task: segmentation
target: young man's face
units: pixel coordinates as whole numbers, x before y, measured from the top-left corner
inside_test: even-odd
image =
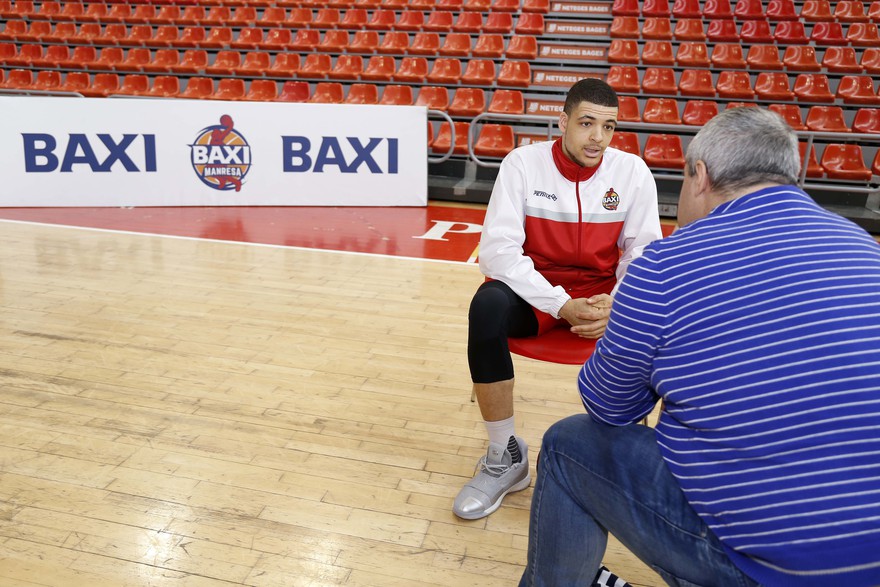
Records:
[[[617,124],[618,108],[598,105],[585,101],[578,104],[569,115],[562,113],[560,117],[559,126],[563,133],[562,142],[563,152],[572,160],[584,167],[594,167],[598,165],[604,152],[611,140]]]

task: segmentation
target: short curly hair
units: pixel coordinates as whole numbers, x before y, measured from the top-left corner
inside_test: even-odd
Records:
[[[570,115],[574,108],[582,102],[588,102],[599,106],[614,107],[618,107],[619,103],[617,94],[613,88],[605,82],[597,78],[586,78],[578,81],[570,88],[566,98],[563,110],[566,114]]]

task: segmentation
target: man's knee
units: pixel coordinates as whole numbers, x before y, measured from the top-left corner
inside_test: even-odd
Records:
[[[484,328],[490,325],[500,324],[508,314],[511,302],[508,294],[494,282],[489,282],[480,287],[472,299],[469,310],[469,321],[473,324],[481,324]]]

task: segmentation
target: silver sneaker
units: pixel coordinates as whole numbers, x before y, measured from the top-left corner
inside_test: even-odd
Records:
[[[477,465],[475,476],[464,486],[455,499],[453,509],[454,514],[461,518],[471,520],[487,516],[499,508],[503,499],[508,493],[526,489],[530,483],[528,459],[528,447],[522,439],[517,438],[522,459],[519,463],[513,464],[510,452],[502,444],[490,443],[486,456],[481,457]]]

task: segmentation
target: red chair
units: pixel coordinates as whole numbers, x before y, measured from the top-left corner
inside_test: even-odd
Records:
[[[59,65],[70,69],[85,69],[89,68],[90,64],[97,60],[97,51],[95,47],[91,46],[75,46],[69,60]]]
[[[679,46],[676,56],[676,62],[678,66],[685,67],[709,67],[710,63],[707,46],[704,42],[682,42]]]
[[[161,76],[158,76],[153,79],[153,86],[147,94],[148,96],[160,98],[177,98],[180,92],[180,84],[179,80],[176,76],[165,75]]]
[[[476,33],[481,31],[483,25],[482,16],[481,14],[473,12],[460,12],[452,28],[453,31],[461,33]]]
[[[645,70],[641,85],[642,89],[646,94],[655,95],[675,95],[677,92],[677,87],[674,70],[670,68],[662,68],[650,67]]]
[[[861,146],[852,144],[830,144],[825,146],[820,164],[828,177],[834,179],[857,180],[867,181],[871,179],[872,173],[865,165]]]
[[[384,30],[388,31],[392,30],[396,20],[396,17],[394,11],[381,9],[373,12],[370,20],[366,23],[365,28],[373,30]]]
[[[402,55],[407,52],[409,44],[409,35],[401,31],[391,31],[384,34],[381,44],[376,49],[377,53],[392,54],[398,54]]]
[[[794,90],[797,100],[811,102],[834,102],[834,97],[829,88],[829,83],[827,75],[823,74],[799,74],[796,79],[794,86]]]
[[[300,57],[298,54],[286,53],[277,53],[270,69],[263,73],[268,77],[275,77],[288,78],[296,75],[300,67]]]
[[[300,29],[297,32],[289,48],[299,51],[312,51],[319,45],[321,40],[320,31],[312,29]]]
[[[853,120],[852,129],[854,132],[861,133],[880,134],[880,109],[872,108],[862,108],[857,111]]]
[[[220,49],[228,47],[233,41],[233,32],[231,28],[227,27],[213,27],[204,40],[199,43],[199,47],[203,48]]]
[[[452,147],[452,153],[463,155],[469,154],[467,145],[469,128],[469,123],[456,121],[451,128],[448,122],[443,122],[440,126],[437,136],[431,146],[431,150],[435,153],[446,154]],[[453,128],[454,130],[454,146],[453,143]]]
[[[531,13],[524,13],[519,16],[515,29],[515,33],[518,35],[524,35],[539,36],[544,34],[545,26],[543,14]]]
[[[798,20],[799,16],[796,10],[793,0],[770,0],[768,1],[765,14],[767,18],[772,21],[793,20]]]
[[[680,41],[705,41],[707,37],[702,20],[698,18],[690,18],[686,19],[680,19],[676,24],[673,34],[675,38]]]
[[[230,75],[235,70],[241,66],[241,56],[238,51],[224,50],[217,53],[212,64],[205,68],[205,72],[211,75]]]
[[[290,30],[285,28],[273,28],[268,31],[263,42],[257,46],[261,49],[268,50],[285,51],[292,43],[292,34]]]
[[[686,125],[701,126],[718,114],[718,106],[714,101],[700,100],[689,100],[686,104],[682,116],[682,123]]]
[[[646,17],[669,17],[671,13],[668,0],[643,0],[642,11],[642,15]]]
[[[806,166],[806,177],[813,178],[819,178],[823,177],[824,173],[822,166],[820,166],[816,155],[815,145],[812,145],[809,152],[809,155],[805,157],[807,144],[803,142],[799,142],[799,150],[802,166],[801,171],[803,171],[803,167]]]
[[[880,22],[880,0],[874,0],[870,5],[868,12],[869,19],[875,22]]]
[[[681,139],[678,135],[660,134],[652,134],[647,137],[643,154],[643,158],[650,168],[663,168],[684,169],[685,161],[682,146]]]
[[[362,80],[381,81],[390,81],[392,76],[396,70],[396,66],[394,58],[389,56],[383,56],[376,55],[371,56],[364,71],[360,76]]]
[[[640,115],[638,100],[633,96],[618,96],[618,113],[617,117],[618,121],[637,122],[641,122],[641,113]]]
[[[321,7],[318,11],[310,26],[314,28],[334,28],[340,21],[340,10],[336,8]],[[392,18],[388,27],[383,26],[377,27],[372,27],[370,22],[367,23],[368,28],[381,28],[387,30],[394,21]],[[382,12],[381,19],[383,22],[387,20],[387,11],[376,11]]]
[[[312,21],[314,16],[311,9],[307,7],[293,7],[290,14],[285,20],[283,24],[284,27],[295,29],[299,29],[311,26]],[[361,25],[361,26],[366,23],[365,19]],[[364,15],[366,16],[366,11],[364,11]]]
[[[498,34],[483,34],[479,35],[472,51],[472,55],[476,57],[498,58],[502,57],[504,50],[504,39],[502,35]]]
[[[846,133],[850,132],[850,128],[846,125],[842,108],[837,106],[812,106],[809,110],[806,119],[806,125],[809,130],[824,132],[841,132]]]
[[[701,18],[702,14],[699,0],[675,0],[672,9],[672,14],[676,19],[691,18]]]
[[[13,56],[4,60],[4,65],[21,66],[31,66],[43,60],[43,46],[40,44],[26,44],[21,46],[16,54],[15,51],[15,45],[9,42],[7,45],[12,51]]]
[[[244,99],[246,94],[245,81],[240,78],[224,78],[219,80],[217,87],[215,91],[210,98],[216,100],[240,101]]]
[[[607,57],[609,63],[615,63],[638,64],[640,59],[639,56],[639,50],[637,42],[633,40],[612,39],[608,50]]]
[[[380,105],[403,105],[407,106],[413,104],[413,96],[412,87],[407,85],[389,85],[384,88],[382,96],[379,102]]]
[[[514,130],[512,126],[501,124],[484,124],[481,128],[478,138],[473,147],[475,155],[482,157],[487,157],[502,158],[515,148],[515,143]]]
[[[837,91],[837,97],[843,100],[844,104],[880,104],[880,99],[874,89],[872,77],[868,76],[852,76],[848,75],[842,77],[839,81]]]
[[[432,11],[422,27],[422,30],[427,31],[443,32],[445,33],[451,31],[454,22],[452,13],[445,11]]]
[[[731,19],[733,16],[733,12],[730,4],[730,0],[706,0],[703,10],[703,17],[710,19]]]
[[[204,27],[200,26],[189,26],[182,29],[180,36],[175,43],[175,47],[186,48],[195,48],[200,46],[207,36]]]
[[[184,90],[179,96],[180,98],[193,99],[208,99],[213,95],[214,89],[214,84],[212,78],[194,77],[189,79]]]
[[[337,28],[344,29],[361,29],[368,23],[368,15],[366,9],[360,8],[349,8],[344,14],[341,20],[336,25]]]
[[[747,20],[743,22],[740,32],[740,38],[743,43],[770,43],[774,42],[774,37],[769,27],[769,22],[766,20]]]
[[[206,11],[205,7],[201,5],[195,6],[190,5],[183,7],[183,11],[177,22],[182,25],[195,25],[201,23],[206,17]],[[89,4],[89,10],[96,4]],[[87,15],[90,13],[87,10]]]
[[[810,40],[815,44],[819,45],[842,46],[847,44],[847,41],[843,34],[842,26],[836,22],[816,22],[813,26],[811,33]]]
[[[415,83],[420,83],[424,81],[428,74],[428,64],[426,58],[422,57],[404,57],[401,61],[399,68],[392,76],[392,81]]]
[[[286,102],[301,103],[308,102],[310,97],[310,90],[308,82],[298,81],[286,81],[282,87],[281,93],[280,93],[276,101]]]
[[[528,61],[504,60],[496,81],[499,86],[529,87],[531,81],[531,69]]]
[[[128,23],[150,23],[155,21],[157,15],[155,6],[151,4],[140,4],[135,6],[132,15],[124,20]]]
[[[118,91],[119,94],[124,95],[143,96],[148,94],[150,88],[149,77],[143,74],[129,74],[124,77],[121,85]]]
[[[425,22],[424,13],[418,11],[404,10],[394,25],[394,30],[409,31],[419,31]]]
[[[348,49],[349,52],[362,53],[372,53],[379,47],[379,37],[377,32],[373,31],[356,31]]]
[[[33,83],[33,73],[31,70],[21,69],[13,69],[8,72],[8,77],[0,86],[1,87],[11,89],[27,89],[31,87]]]
[[[647,123],[664,124],[681,124],[677,103],[675,99],[667,98],[650,98],[646,101],[642,116],[643,121]]]
[[[407,50],[409,54],[422,55],[438,55],[440,46],[440,37],[438,33],[434,32],[420,32],[415,34],[412,43]]]
[[[640,85],[637,68],[633,66],[627,66],[613,65],[609,67],[606,79],[606,83],[618,92],[638,93],[640,89]]]
[[[234,75],[245,75],[259,77],[271,69],[271,57],[269,53],[260,51],[252,51],[245,54],[242,65],[234,69]]]
[[[196,49],[191,49],[185,51],[179,64],[171,68],[173,72],[178,73],[199,74],[204,72],[208,64],[208,56],[206,50]]]
[[[240,29],[237,37],[227,45],[230,47],[240,49],[255,49],[263,44],[263,32],[261,28],[251,27]]]
[[[524,35],[518,35],[511,38],[504,56],[510,59],[519,59],[531,61],[536,59],[538,50],[537,45],[537,41],[534,36]]]
[[[62,84],[61,73],[57,71],[49,70],[40,70],[37,74],[31,89],[39,91],[47,91],[52,92],[59,91]]]
[[[453,116],[472,117],[484,112],[486,108],[485,93],[483,89],[479,88],[458,88],[448,109],[449,114]]]
[[[682,96],[691,96],[714,97],[716,94],[711,72],[703,69],[699,70],[688,69],[682,72],[678,85],[678,89]]]
[[[100,52],[100,57],[89,65],[89,69],[101,71],[113,71],[117,66],[123,62],[124,58],[124,51],[121,47],[117,47],[103,47]]]
[[[212,26],[219,26],[224,24],[231,20],[232,14],[229,6],[210,6],[207,14],[201,21],[201,25]]]
[[[449,105],[449,95],[447,87],[429,86],[420,88],[415,104],[417,106],[424,106],[429,109],[435,110],[446,111]]]
[[[650,17],[645,19],[642,28],[642,37],[645,39],[670,40],[673,38],[670,19],[667,17]]]
[[[791,90],[787,74],[779,72],[762,72],[758,74],[755,84],[755,91],[760,99],[788,101],[794,99],[794,92]]]
[[[808,130],[802,119],[800,108],[797,104],[770,104],[768,109],[777,113],[787,122],[792,129],[797,131]]]
[[[325,78],[332,68],[331,56],[324,54],[313,53],[306,56],[305,60],[298,72],[298,77],[317,79],[321,79]]]
[[[322,52],[335,52],[333,53],[343,52],[349,43],[349,35],[348,31],[342,30],[329,30],[324,33],[322,41],[315,49]]]
[[[737,19],[744,20],[752,19],[761,20],[765,18],[762,0],[737,0],[734,12],[734,15]]]
[[[641,36],[639,19],[635,16],[615,16],[612,21],[609,32],[610,38],[628,38],[637,39]]]
[[[438,58],[434,60],[431,72],[427,76],[426,81],[433,84],[438,84],[453,85],[458,83],[462,74],[461,60],[454,58]]]
[[[865,47],[876,47],[880,46],[880,27],[875,23],[856,22],[851,24],[848,29],[846,39],[851,45]]]
[[[738,99],[749,99],[753,98],[755,94],[751,84],[750,76],[747,72],[741,71],[722,71],[719,75],[716,87],[719,97]]]
[[[490,15],[501,12],[511,13],[512,12],[519,12],[520,8],[520,0],[493,0],[490,9]]]
[[[783,64],[780,58],[778,46],[772,45],[752,45],[749,49],[747,59],[747,64],[750,69],[764,69],[779,70],[783,69]]]
[[[880,73],[880,48],[874,47],[870,47],[862,51],[862,59],[859,63],[867,73]]]
[[[357,80],[363,71],[364,66],[363,57],[360,55],[353,55],[345,54],[337,57],[335,65],[329,74],[329,78],[336,79]]]
[[[331,82],[321,82],[316,84],[315,91],[307,102],[314,103],[340,104],[344,102],[344,90],[341,83]]]
[[[367,84],[360,83],[356,84],[352,84],[344,101],[347,104],[368,104],[373,105],[378,104],[378,87],[374,84]]]
[[[94,77],[92,84],[85,95],[95,97],[105,97],[112,94],[118,94],[120,87],[118,74],[114,73],[97,73]]]
[[[254,80],[250,82],[247,94],[242,98],[247,101],[255,101],[268,102],[275,101],[277,97],[277,83],[273,80]]]
[[[653,40],[646,42],[643,48],[641,58],[644,65],[674,65],[674,59],[671,41],[661,41]]]
[[[473,59],[468,62],[464,73],[461,78],[462,83],[477,85],[492,85],[495,79],[496,74],[494,61],[485,59]]]
[[[613,16],[639,16],[641,13],[640,4],[638,0],[614,0],[612,5],[611,12]]]
[[[513,28],[513,18],[510,12],[490,12],[482,28],[482,32],[489,33],[510,34]]]
[[[466,56],[470,55],[471,49],[471,41],[470,36],[464,33],[451,33],[446,35],[443,46],[440,49],[439,54],[445,56]]]
[[[814,46],[794,45],[786,47],[783,59],[784,68],[790,71],[801,71],[816,72],[822,70],[818,62]]]
[[[494,91],[493,95],[487,110],[489,113],[512,114],[524,114],[525,110],[525,105],[522,91],[499,89]]]
[[[734,42],[740,42],[740,36],[735,21],[731,19],[716,19],[709,21],[707,28],[707,39],[713,43]]]
[[[46,48],[46,53],[43,58],[42,64],[43,63],[52,67],[61,67],[61,64],[67,62],[70,58],[70,48],[66,45],[51,45]],[[2,61],[2,57],[0,57],[0,61]]]
[[[779,43],[787,45],[798,44],[808,44],[810,40],[807,36],[803,22],[799,21],[781,21],[776,25],[774,33],[774,39]]]
[[[128,50],[125,59],[114,68],[118,71],[143,71],[144,67],[150,64],[151,58],[151,53],[149,48],[133,48]]]
[[[270,28],[283,26],[287,16],[285,8],[277,6],[264,7],[262,15],[255,23],[266,28]]]
[[[828,47],[825,51],[825,55],[822,60],[822,66],[829,71],[847,73],[862,73],[862,67],[856,59],[856,50],[851,47]]]
[[[638,135],[632,132],[616,131],[612,136],[609,146],[613,148],[639,156],[641,155]]]
[[[839,0],[835,6],[834,17],[839,22],[867,22],[869,19],[864,10],[864,6],[861,0]]]
[[[834,20],[828,0],[805,0],[800,12],[800,18],[807,22],[829,22]]]

